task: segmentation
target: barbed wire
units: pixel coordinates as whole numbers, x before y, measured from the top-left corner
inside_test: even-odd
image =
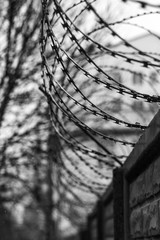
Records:
[[[119,138],[100,131],[98,127],[103,124],[105,128],[114,128],[115,125],[119,128],[146,130],[147,126],[142,111],[138,110],[134,111],[134,102],[146,104],[148,107],[160,103],[160,98],[157,86],[160,83],[158,77],[155,85],[151,82],[155,80],[155,76],[149,75],[148,72],[153,70],[159,77],[160,59],[160,53],[150,50],[146,51],[137,47],[130,41],[117,32],[117,27],[124,25],[137,28],[158,41],[160,40],[160,36],[150,29],[132,21],[133,20],[160,14],[159,9],[136,14],[109,22],[100,14],[96,5],[98,1],[81,0],[72,2],[64,3],[63,1],[51,0],[52,8],[48,8],[48,0],[42,0],[42,14],[40,44],[40,48],[42,60],[42,79],[43,83],[40,87],[41,92],[45,95],[49,107],[52,126],[54,132],[58,137],[60,141],[59,156],[55,161],[59,168],[59,172],[57,188],[63,187],[72,196],[73,200],[69,201],[66,194],[65,200],[59,200],[60,205],[66,203],[71,206],[73,201],[75,202],[74,214],[68,213],[71,218],[77,215],[80,222],[84,215],[80,216],[76,207],[87,208],[87,203],[81,200],[81,194],[90,194],[94,196],[95,200],[101,197],[104,191],[112,177],[110,173],[113,168],[119,165],[122,166],[127,156],[127,155],[118,153],[120,149],[132,149],[135,145],[136,141],[132,138],[126,139],[126,136]],[[149,87],[147,94],[145,88],[143,93],[133,87],[131,81],[124,78],[120,80],[115,76],[116,72],[123,74],[128,78],[128,74],[139,77],[144,85]],[[117,101],[124,98],[122,105],[131,110],[131,116],[127,115],[124,108],[115,112],[106,107],[114,97]],[[94,16],[94,23],[92,27],[84,28],[82,18],[90,15]],[[141,1],[133,1],[144,7],[155,7],[159,8],[160,6]],[[78,128],[80,133],[85,135],[87,139],[82,139],[73,136],[72,132]],[[135,112],[141,120],[141,124],[131,117]],[[107,34],[109,40],[105,41],[104,32]],[[117,47],[120,45],[126,48],[125,50]],[[116,38],[118,42],[111,41]]]
[[[123,2],[130,2],[138,4],[143,8],[150,7],[156,8],[160,8],[160,4],[153,4],[149,2],[142,1],[138,0],[120,0]]]

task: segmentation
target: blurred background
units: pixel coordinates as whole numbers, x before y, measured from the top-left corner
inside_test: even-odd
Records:
[[[160,19],[160,1],[112,0],[78,0],[74,1],[56,0],[28,0],[24,1],[8,0],[4,1],[0,0],[0,7],[0,125],[0,239],[5,240],[11,239],[38,240],[64,239],[75,234],[85,225],[88,214],[92,212],[96,202],[104,193],[112,178],[112,170],[117,166],[122,166],[137,141],[159,108],[160,98],[159,94],[160,86],[159,68],[160,64],[160,35],[158,23]]]

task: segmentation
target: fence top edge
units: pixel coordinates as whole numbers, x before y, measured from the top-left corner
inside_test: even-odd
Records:
[[[100,205],[105,205],[105,204],[109,199],[109,203],[112,198],[113,190],[113,183],[111,182],[104,193],[101,197],[96,203],[92,211],[88,216],[89,219],[91,220],[95,218],[96,217],[97,217],[98,212]]]
[[[103,202],[103,203],[107,201],[109,199],[107,198],[111,198],[110,197],[113,192],[113,182],[111,182],[109,186],[107,188],[105,192],[101,198],[101,202]]]
[[[138,165],[138,162],[142,155],[154,142],[160,135],[160,109],[151,121],[147,128],[140,137],[134,148],[128,157],[123,167],[124,173],[124,174],[126,177],[137,163]]]

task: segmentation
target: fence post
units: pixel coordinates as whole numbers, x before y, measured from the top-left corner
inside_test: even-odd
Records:
[[[92,217],[88,216],[87,221],[87,240],[91,240],[91,218]]]
[[[98,229],[97,228],[98,234],[97,233],[98,236],[98,240],[102,240],[103,238],[103,234],[104,236],[103,231],[103,203],[100,199],[97,205],[98,206],[97,209],[98,213],[97,214],[98,221],[97,223],[97,227]]]
[[[114,240],[123,240],[124,238],[124,201],[123,184],[124,184],[123,179],[123,168],[115,168],[113,172],[113,202],[114,226]]]
[[[88,229],[82,229],[79,234],[80,236],[80,240],[88,240]]]

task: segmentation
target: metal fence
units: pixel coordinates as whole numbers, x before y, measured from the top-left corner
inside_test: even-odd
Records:
[[[140,240],[138,239],[151,240],[160,239],[160,113],[159,111],[144,133],[140,138],[124,165],[120,168],[114,169],[113,174],[113,180],[103,197],[98,202],[92,214],[88,218],[88,223],[85,229],[81,230],[77,236],[77,239],[84,240],[118,240],[123,239],[127,240],[131,239]]]

